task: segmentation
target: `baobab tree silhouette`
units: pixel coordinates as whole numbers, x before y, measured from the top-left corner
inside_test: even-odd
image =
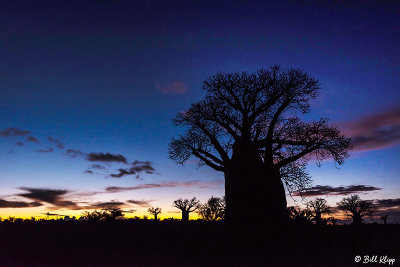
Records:
[[[161,213],[161,208],[157,207],[156,208],[152,207],[148,209],[148,212],[153,215],[154,215],[154,221],[157,221],[157,215]]]
[[[225,197],[220,198],[218,197],[214,197],[212,196],[206,203],[199,205],[198,211],[197,211],[200,216],[203,220],[210,221],[214,221],[225,218],[226,206]]]
[[[338,202],[337,204],[338,208],[344,211],[346,216],[352,217],[353,219],[353,224],[356,225],[361,225],[362,223],[362,217],[371,215],[374,211],[373,201],[369,200],[361,200],[359,196],[357,195],[351,195],[351,196],[347,198],[343,198],[342,201]]]
[[[184,200],[180,198],[180,199],[174,201],[173,203],[173,207],[175,207],[181,210],[182,212],[182,222],[188,222],[189,220],[189,213],[194,211],[198,209],[199,207],[199,202],[194,196],[191,200],[185,199]]]
[[[169,145],[169,156],[176,164],[183,164],[193,156],[197,158],[199,166],[207,165],[216,170],[224,173],[225,179],[226,211],[227,220],[237,222],[244,220],[243,211],[252,214],[262,214],[255,219],[271,222],[275,219],[279,221],[287,217],[285,188],[290,191],[300,191],[309,184],[311,179],[305,169],[307,163],[311,158],[319,164],[326,158],[332,158],[340,166],[348,156],[347,152],[350,147],[350,139],[341,134],[337,128],[328,126],[328,119],[323,118],[309,122],[303,121],[296,115],[310,113],[310,101],[318,96],[320,88],[319,81],[299,69],[282,69],[278,65],[268,69],[261,69],[254,73],[219,73],[204,82],[203,88],[206,92],[205,99],[192,104],[189,109],[176,115],[174,125],[183,128],[185,132],[172,140]]]
[[[311,200],[306,203],[307,208],[309,208],[313,213],[313,217],[317,225],[326,224],[326,220],[322,220],[322,214],[326,213],[330,213],[330,208],[327,204],[327,202],[326,200],[321,198],[318,198],[313,201],[311,201]]]

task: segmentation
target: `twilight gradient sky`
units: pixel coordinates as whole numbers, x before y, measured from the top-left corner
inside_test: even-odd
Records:
[[[167,155],[169,139],[178,133],[170,121],[176,114],[204,96],[201,87],[203,80],[218,72],[253,71],[276,64],[303,69],[320,80],[322,91],[307,118],[326,116],[354,140],[354,150],[345,164],[338,169],[329,160],[319,168],[312,163],[308,166],[315,185],[308,199],[318,196],[326,198],[331,205],[350,193],[357,193],[366,199],[374,199],[380,207],[395,216],[400,214],[400,53],[400,4],[395,1],[259,1],[5,1],[0,6],[0,216],[39,216],[48,211],[61,214],[80,215],[82,210],[107,207],[120,207],[126,210],[137,210],[127,216],[144,215],[149,205],[163,208],[162,217],[181,216],[171,206],[173,199],[196,196],[203,201],[212,196],[223,196],[223,176],[207,167],[197,168],[193,161],[184,167],[174,165]],[[120,173],[119,169],[134,175],[110,176]],[[294,197],[300,205],[302,198]],[[289,206],[294,201],[288,196]]]

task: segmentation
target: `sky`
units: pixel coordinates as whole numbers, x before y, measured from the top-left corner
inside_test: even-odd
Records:
[[[79,217],[84,210],[121,207],[128,217],[146,215],[149,207],[162,207],[161,217],[180,217],[179,210],[171,206],[175,199],[196,197],[204,203],[210,196],[224,196],[224,175],[206,167],[198,168],[194,160],[183,166],[175,165],[168,157],[168,142],[181,131],[172,125],[172,118],[206,95],[201,88],[204,80],[219,72],[251,72],[277,64],[287,68],[300,68],[319,80],[322,88],[319,97],[312,104],[312,111],[306,118],[328,117],[330,122],[353,140],[354,147],[344,165],[338,168],[328,159],[320,168],[310,162],[308,169],[313,179],[313,186],[305,199],[295,195],[287,197],[288,205],[300,205],[317,197],[325,198],[331,206],[351,194],[358,194],[364,199],[374,200],[380,213],[390,214],[389,219],[400,222],[400,51],[400,4],[396,1],[104,1],[6,1],[0,7],[0,216],[39,217],[48,212]]]

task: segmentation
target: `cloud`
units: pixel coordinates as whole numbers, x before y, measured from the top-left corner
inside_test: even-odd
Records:
[[[378,208],[387,208],[400,207],[400,198],[396,198],[398,199],[379,199],[375,200],[375,206]]]
[[[17,136],[22,136],[30,134],[30,131],[24,130],[22,130],[18,128],[7,128],[7,129],[0,131],[0,136],[4,137]]]
[[[30,136],[26,138],[26,142],[33,142],[39,144],[40,142],[38,139],[32,136]]]
[[[157,83],[156,85],[156,89],[160,91],[164,94],[175,94],[184,95],[188,90],[187,86],[181,81],[179,80],[177,80],[165,86],[159,86],[161,85]]]
[[[89,161],[108,162],[121,162],[127,164],[127,160],[124,156],[119,154],[101,153],[89,153],[86,159]]]
[[[142,207],[151,207],[150,202],[152,202],[155,200],[147,200],[149,201],[143,200],[128,200],[127,202],[131,204],[132,204]]]
[[[42,149],[36,150],[36,152],[43,153],[49,153],[54,151],[53,148],[50,148],[46,149]]]
[[[48,137],[48,140],[56,145],[56,147],[61,148],[59,149],[64,149],[65,146],[59,139],[51,137]]]
[[[16,146],[17,145],[22,147],[23,146],[25,146],[25,144],[21,142],[16,142]]]
[[[32,202],[16,201],[9,201],[2,199],[0,199],[0,208],[21,208],[34,207],[38,207],[44,205],[41,203],[36,201]]]
[[[88,168],[98,170],[106,170],[107,168],[106,166],[99,164],[93,164]]]
[[[341,127],[344,134],[352,137],[353,150],[374,150],[395,145],[400,143],[400,106],[390,109],[379,113],[361,118],[357,120],[345,123]]]
[[[31,199],[37,201],[49,203],[59,207],[63,207],[76,208],[77,206],[75,202],[69,201],[64,199],[64,196],[70,192],[69,190],[57,189],[42,188],[38,188],[20,187],[19,189],[27,192],[28,193],[16,194],[19,196]]]
[[[353,185],[336,187],[328,186],[317,185],[317,186],[312,187],[305,190],[301,192],[295,192],[291,195],[298,196],[310,196],[331,195],[347,195],[360,192],[365,192],[372,191],[381,190],[381,188],[365,185]]]
[[[153,174],[155,173],[155,169],[152,167],[150,162],[148,161],[134,161],[131,168],[122,169],[118,169],[119,173],[117,174],[111,174],[110,176],[114,178],[120,178],[126,175],[137,175],[136,178],[139,178],[139,173],[144,172],[149,174]]]
[[[99,173],[94,171],[100,171],[107,170],[107,167],[103,165],[99,164],[93,164],[89,166],[89,168],[83,173],[90,174],[101,174]]]
[[[85,156],[86,154],[79,150],[75,149],[67,149],[66,154],[71,157],[74,158],[80,156]]]
[[[108,193],[115,193],[125,191],[138,190],[142,189],[157,188],[180,187],[190,187],[207,188],[212,186],[219,185],[223,184],[223,181],[218,180],[202,182],[197,180],[193,180],[195,181],[179,182],[163,182],[155,184],[144,184],[136,186],[128,187],[123,187],[111,186],[106,188],[105,191]]]
[[[111,209],[124,207],[126,204],[123,202],[113,201],[109,201],[111,202],[101,202],[93,204],[89,206],[82,207],[82,209]]]

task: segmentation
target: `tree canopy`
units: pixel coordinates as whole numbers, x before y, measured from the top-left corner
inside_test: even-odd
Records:
[[[348,156],[347,152],[350,147],[350,138],[345,137],[336,127],[328,126],[328,118],[309,121],[302,121],[298,115],[303,115],[310,112],[310,102],[317,97],[320,87],[318,80],[298,69],[285,69],[278,66],[274,66],[269,69],[261,69],[253,73],[219,73],[211,77],[203,83],[203,89],[206,93],[205,99],[192,104],[189,109],[176,115],[174,124],[185,129],[184,133],[171,140],[169,147],[169,157],[179,164],[183,164],[193,156],[197,158],[199,165],[207,165],[218,171],[225,172],[231,167],[233,153],[242,143],[256,151],[258,161],[265,166],[278,168],[285,185],[289,191],[301,190],[310,183],[310,178],[305,169],[306,163],[313,158],[319,165],[324,159],[333,158],[336,163],[341,165]]]

